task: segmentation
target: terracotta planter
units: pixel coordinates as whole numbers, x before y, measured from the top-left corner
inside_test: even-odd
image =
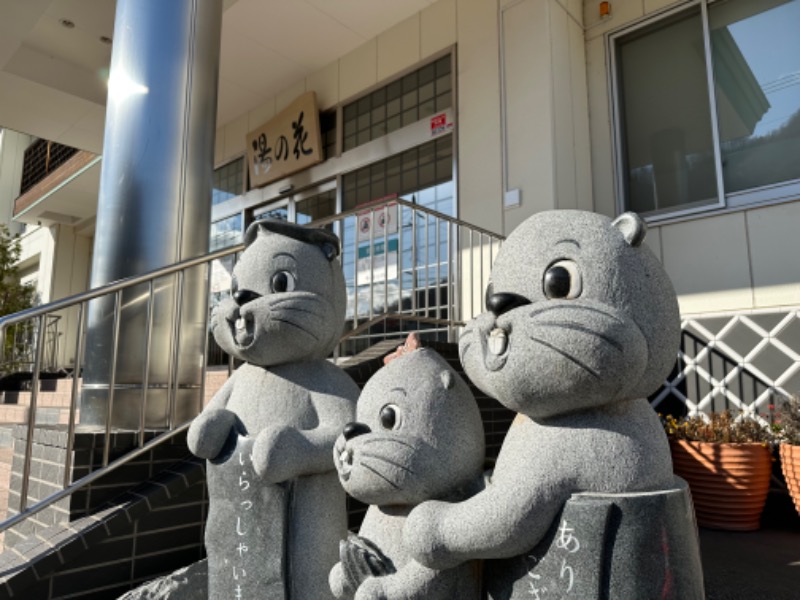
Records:
[[[780,444],[779,450],[780,452],[783,474],[788,488],[797,510],[800,515],[800,446],[787,444]]]
[[[693,500],[698,525],[708,528],[743,531],[759,529],[760,516],[767,498],[771,474],[771,454],[769,448],[757,443],[726,444],[722,443],[692,442],[681,440],[670,440],[674,472],[688,482]]]

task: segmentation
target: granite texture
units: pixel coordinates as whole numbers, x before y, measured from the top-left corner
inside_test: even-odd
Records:
[[[338,239],[326,230],[311,230],[281,221],[261,220],[250,226],[245,234],[246,248],[233,271],[231,297],[220,304],[212,317],[212,332],[221,348],[243,362],[188,429],[188,444],[193,453],[206,460],[210,505],[206,531],[210,598],[330,598],[327,575],[337,560],[338,542],[346,535],[345,495],[339,483],[331,456],[334,442],[345,424],[353,419],[358,390],[352,379],[326,360],[343,330],[346,295],[341,267],[337,259]]]
[[[426,600],[477,599],[481,590],[476,564],[469,562],[443,570],[427,568],[412,559],[402,540],[402,529],[409,511],[421,501],[433,499],[464,499],[481,482],[484,457],[484,435],[479,409],[467,385],[442,357],[429,348],[401,354],[377,372],[365,386],[357,406],[358,421],[347,425],[335,444],[334,457],[342,485],[351,496],[370,505],[358,534],[341,541],[340,561],[331,572],[330,584],[336,598],[364,600]]]
[[[674,488],[668,490],[622,494],[584,493],[573,494],[545,536],[530,552],[510,560],[485,562],[485,575],[489,586],[488,595],[489,600],[505,600],[509,598],[532,598],[598,600],[611,598],[621,600],[659,599],[664,600],[701,600],[704,596],[703,576],[692,505],[687,484],[676,476]]]
[[[460,503],[425,502],[412,511],[404,527],[404,541],[415,559],[432,568],[445,568],[475,558],[507,560],[510,568],[545,538],[572,495],[580,492],[633,493],[671,489],[674,483],[668,444],[657,416],[644,398],[660,386],[676,360],[680,331],[678,305],[672,285],[658,260],[643,243],[645,223],[629,212],[614,221],[599,214],[577,211],[553,211],[536,214],[513,231],[498,253],[487,294],[488,310],[468,324],[460,341],[460,354],[467,374],[479,388],[519,413],[505,439],[489,484],[483,491]],[[498,583],[486,577],[496,599],[522,597],[512,579],[505,577]],[[675,526],[692,533],[695,524],[688,518]],[[609,597],[618,597],[614,588]]]
[[[168,575],[158,578],[136,588],[119,597],[118,600],[161,600],[165,599],[174,600],[206,600],[208,596],[207,582],[208,576],[207,561],[203,560],[180,569]]]

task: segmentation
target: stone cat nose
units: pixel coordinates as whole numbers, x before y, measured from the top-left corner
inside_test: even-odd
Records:
[[[486,301],[487,309],[498,316],[514,308],[530,304],[530,301],[524,297],[517,294],[509,293],[496,293],[489,296]]]
[[[239,289],[232,294],[233,299],[239,307],[251,301],[261,297],[261,295],[253,291],[245,289]]]
[[[343,429],[343,435],[346,440],[349,440],[353,438],[363,434],[370,433],[371,431],[370,427],[364,423],[356,422],[350,422],[345,425]]]

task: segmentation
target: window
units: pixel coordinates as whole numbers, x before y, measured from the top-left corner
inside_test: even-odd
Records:
[[[394,194],[447,215],[454,216],[452,174],[453,160],[451,136],[444,136],[440,138],[347,174],[343,178],[343,210],[347,210]]]
[[[336,123],[337,117],[336,110],[319,112],[320,131],[322,146],[323,160],[327,160],[336,156]]]
[[[378,200],[396,197],[450,216],[455,214],[452,137],[448,135],[344,175],[342,182],[344,211]],[[449,274],[449,254],[452,241],[445,221],[438,221],[422,213],[415,214],[405,207],[393,209],[400,230],[395,239],[387,239],[390,263],[393,245],[398,254],[394,259],[397,271],[387,278],[386,304],[392,310],[409,310],[414,302],[418,311],[427,315],[438,309],[443,316],[448,309],[447,282]],[[372,298],[373,305],[370,309],[368,280],[362,278],[360,261],[369,244],[358,237],[356,217],[351,216],[344,219],[341,235],[343,251],[342,262],[348,293],[347,319],[383,312],[384,298],[379,294]],[[423,285],[426,291],[412,301],[411,290]]]
[[[328,217],[335,214],[336,200],[336,191],[335,188],[298,201],[295,203],[295,219],[298,224],[305,225],[322,218]],[[327,228],[331,229],[330,224]]]
[[[652,216],[669,215],[777,199],[800,193],[800,78],[800,0],[777,2],[773,0],[723,0],[699,4],[646,26],[613,37],[616,75],[620,179],[623,188],[624,208]]]
[[[214,251],[242,243],[243,239],[243,222],[241,213],[215,222],[211,224],[210,243],[210,251]]]
[[[343,107],[344,137],[343,150],[347,151],[451,107],[452,99],[451,59],[448,55],[380,88],[365,96]]]
[[[244,190],[243,184],[244,162],[244,158],[239,158],[214,170],[213,178],[212,201],[213,206],[242,194]]]

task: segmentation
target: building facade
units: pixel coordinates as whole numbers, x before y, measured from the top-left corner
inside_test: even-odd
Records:
[[[800,242],[793,230],[800,217],[800,44],[800,0],[615,0],[455,0],[421,1],[406,13],[391,17],[380,32],[342,51],[330,41],[331,60],[275,88],[263,83],[273,70],[230,36],[258,43],[259,35],[279,35],[267,21],[269,10],[243,0],[225,3],[210,249],[237,244],[247,223],[263,214],[304,223],[356,210],[354,216],[335,225],[345,244],[344,266],[351,290],[351,316],[359,317],[357,208],[370,203],[400,198],[504,236],[537,211],[556,209],[590,210],[613,216],[629,209],[639,212],[650,225],[647,240],[674,282],[684,317],[684,361],[659,402],[674,398],[704,409],[745,406],[764,411],[776,394],[800,391]],[[24,240],[23,272],[37,280],[43,302],[81,290],[87,286],[100,159],[86,159],[70,176],[13,212],[16,220],[30,225]],[[321,162],[255,187],[251,165],[260,151],[249,138],[306,92],[314,92],[320,118]],[[102,99],[80,92],[69,125],[54,135],[0,93],[0,125],[56,140],[96,155],[102,146]],[[42,83],[27,79],[24,42],[8,60],[1,77],[21,88]],[[308,22],[286,20],[286,36],[300,44],[327,44],[307,37]],[[480,302],[482,290],[460,290],[459,302]],[[406,265],[401,251],[396,279],[401,282]],[[441,244],[425,230],[424,247]],[[17,193],[5,183],[0,194]],[[63,86],[51,95],[72,93]],[[64,348],[65,365],[72,359]]]

